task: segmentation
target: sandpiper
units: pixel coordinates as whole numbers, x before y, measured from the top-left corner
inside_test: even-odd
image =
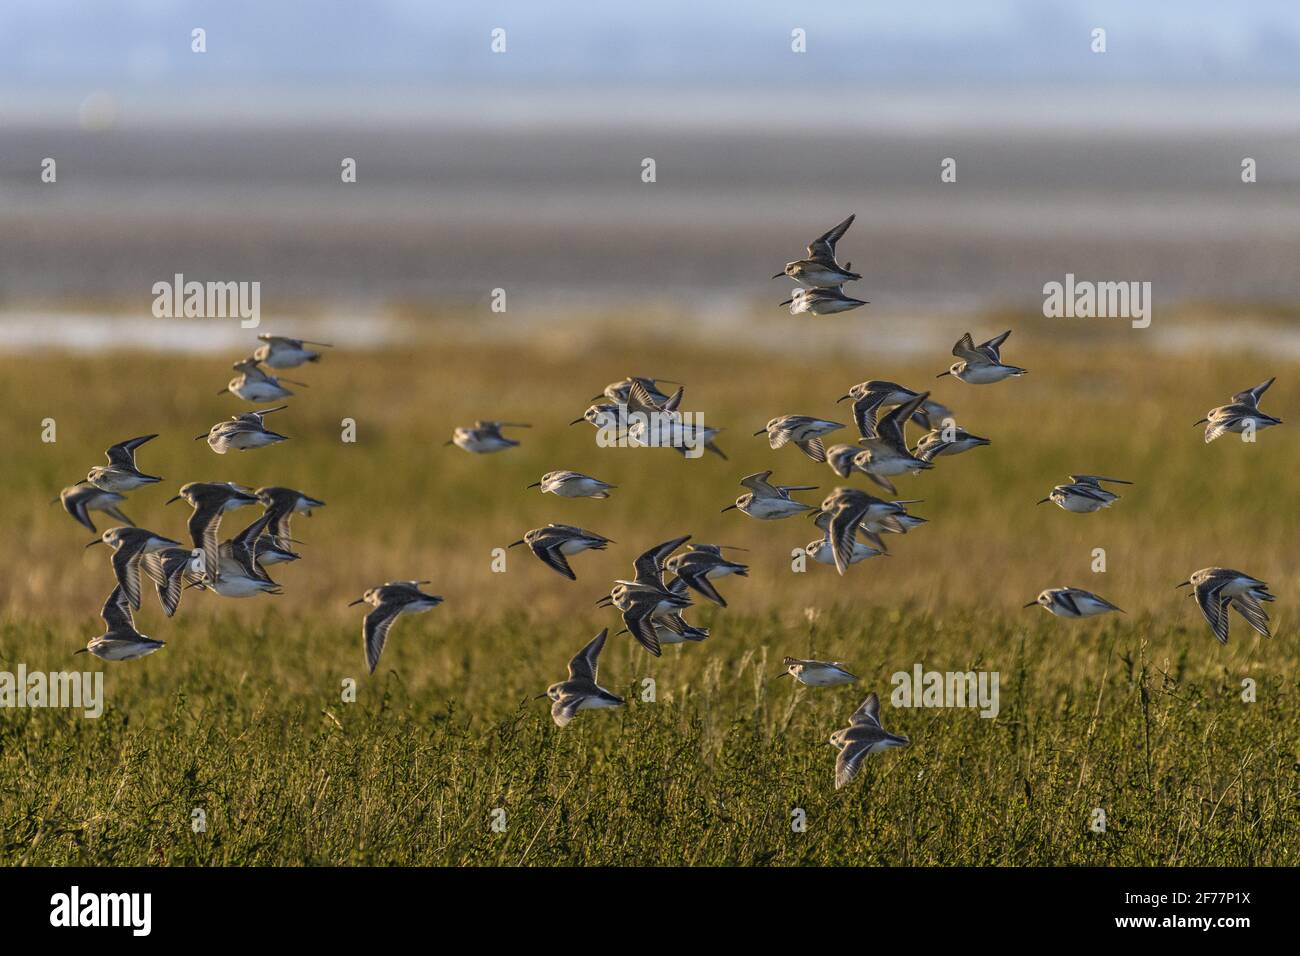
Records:
[[[821,437],[844,427],[844,424],[803,415],[788,415],[774,418],[768,422],[765,428],[755,432],[755,436],[767,434],[771,448],[776,449],[792,442],[811,459],[818,463],[826,461],[826,453]]]
[[[670,396],[658,388],[659,383],[674,385],[682,384],[665,379],[658,379],[640,376],[631,376],[623,380],[607,385],[601,394],[593,397],[592,402],[598,402],[602,398],[606,398],[616,404],[627,404],[633,385],[639,383],[656,402],[662,403],[667,401]]]
[[[661,646],[673,645],[689,642],[702,642],[708,638],[710,629],[693,626],[687,623],[680,610],[658,611],[651,615],[650,621]],[[668,590],[676,595],[685,596],[687,588],[686,582],[679,577],[668,583]],[[628,632],[626,628],[619,633]]]
[[[739,484],[752,490],[740,495],[733,504],[722,509],[723,513],[734,508],[751,517],[766,520],[782,519],[801,512],[811,510],[811,506],[790,498],[793,491],[815,490],[818,486],[789,486],[773,485],[767,481],[773,472],[769,470],[743,477]]]
[[[226,387],[218,391],[218,395],[228,392],[246,401],[257,403],[262,403],[292,396],[294,393],[280,384],[282,380],[264,371],[255,359],[249,358],[235,363],[232,366],[239,374],[230,380]],[[291,384],[307,387],[302,383],[283,379]]]
[[[259,562],[257,544],[270,522],[272,516],[265,512],[250,525],[220,548],[215,574],[209,573],[190,586],[213,591],[220,596],[231,598],[244,598],[263,593],[276,594],[282,593],[277,583],[271,579]]]
[[[869,303],[869,300],[861,300],[845,294],[841,286],[825,288],[800,289],[789,299],[782,301],[778,306],[788,306],[791,316],[807,312],[817,316],[831,315],[849,311]]]
[[[363,643],[369,672],[373,674],[385,644],[389,630],[396,619],[403,614],[421,613],[437,606],[444,601],[442,597],[429,595],[419,589],[430,581],[400,581],[387,583],[366,590],[361,598],[349,603],[350,607],[364,602],[375,608],[366,615],[363,625]]]
[[[608,429],[614,431],[618,434],[622,434],[626,428],[626,404],[597,403],[590,406],[585,410],[582,416],[570,422],[570,426],[586,421],[599,429]]]
[[[571,580],[577,580],[565,557],[590,549],[603,550],[613,541],[603,536],[572,525],[551,523],[544,527],[529,530],[522,539],[511,544],[511,548],[526,544],[534,554],[548,566]]]
[[[991,444],[991,440],[971,433],[954,425],[934,428],[918,440],[914,450],[916,457],[924,461],[931,462],[938,456],[959,454],[974,448]]]
[[[106,633],[90,640],[85,648],[80,649],[74,653],[89,653],[103,660],[110,661],[135,660],[153,653],[164,646],[165,642],[155,640],[140,633],[135,627],[130,604],[120,583],[111,592],[101,611],[101,615],[106,625]]]
[[[787,263],[784,269],[771,278],[788,276],[807,288],[837,287],[848,281],[860,279],[861,275],[851,271],[850,266],[842,267],[836,262],[835,247],[854,221],[856,215],[851,215],[843,221],[820,236],[807,246],[807,258]]]
[[[888,551],[880,536],[883,533],[905,534],[916,527],[927,523],[927,519],[909,514],[906,505],[921,503],[918,499],[886,501],[866,494],[867,507],[857,529],[871,544],[876,551]],[[819,509],[810,515],[817,527],[825,533],[830,529],[833,513]],[[873,555],[860,553],[851,563]],[[833,563],[828,554],[825,563]],[[823,560],[819,548],[818,562]]]
[[[191,565],[193,557],[190,551],[182,546],[166,548],[141,556],[141,570],[154,582],[159,601],[167,617],[173,616],[178,608],[185,582],[200,579],[193,573]]]
[[[88,513],[92,510],[100,511],[126,526],[134,526],[134,522],[116,507],[126,499],[124,495],[114,492],[103,491],[86,480],[63,489],[58,498],[51,503],[60,502],[68,514],[93,533],[99,533]]]
[[[1024,609],[1040,605],[1057,617],[1072,619],[1089,617],[1116,611],[1123,613],[1121,609],[1097,595],[1083,589],[1070,587],[1043,590],[1035,600],[1025,604]]]
[[[317,362],[321,357],[321,353],[309,350],[306,345],[330,348],[331,344],[302,339],[296,339],[268,334],[261,334],[256,337],[264,343],[253,352],[252,359],[271,368],[280,369],[297,367],[307,362]]]
[[[836,562],[835,555],[835,550],[829,533],[825,533],[823,537],[810,542],[804,548],[805,554],[818,563],[834,566]],[[855,539],[852,551],[847,560],[847,564],[851,565],[871,557],[888,554],[883,548],[877,548]]]
[[[1176,587],[1192,586],[1194,595],[1215,636],[1221,644],[1227,644],[1229,632],[1228,608],[1232,607],[1258,632],[1266,637],[1270,636],[1268,617],[1260,602],[1271,602],[1276,599],[1269,591],[1266,583],[1248,574],[1229,568],[1211,567],[1198,570]]]
[[[553,701],[551,715],[557,726],[565,727],[581,709],[602,709],[622,706],[626,701],[601,687],[597,684],[598,657],[604,646],[608,632],[606,627],[570,660],[568,667],[568,679],[551,685],[538,699],[545,697]]]
[[[181,487],[177,495],[167,501],[167,505],[183,499],[194,509],[186,525],[195,549],[202,550],[204,573],[215,578],[219,572],[219,528],[222,516],[227,511],[258,503],[258,497],[248,489],[226,482],[191,482]]]
[[[849,726],[833,733],[828,741],[840,751],[836,760],[835,786],[837,790],[846,785],[856,777],[865,756],[892,748],[906,746],[909,742],[908,738],[884,732],[879,719],[880,702],[876,693],[872,692],[864,702],[851,717]]]
[[[467,451],[482,454],[497,452],[519,445],[518,441],[504,437],[499,430],[505,427],[514,427],[527,428],[532,426],[527,424],[496,421],[476,421],[473,425],[457,427],[453,432],[453,436],[445,445],[454,445]]]
[[[728,575],[747,576],[748,569],[746,565],[726,559],[721,552],[725,549],[744,550],[730,546],[706,544],[694,544],[684,552],[672,556],[665,563],[666,570],[678,576],[677,580],[722,607],[726,608],[727,604],[711,581]]]
[[[727,457],[714,440],[722,429],[705,425],[700,421],[687,421],[679,410],[685,388],[681,386],[665,401],[658,401],[638,382],[632,382],[626,405],[620,406],[620,413],[625,415],[626,437],[635,445],[653,447],[671,447],[687,458],[689,451],[701,449],[710,451],[726,461]]]
[[[1132,485],[1131,481],[1091,475],[1069,475],[1069,484],[1056,485],[1045,499],[1038,500],[1037,504],[1052,502],[1064,510],[1074,513],[1091,513],[1109,506],[1121,496],[1102,487],[1101,483],[1105,482]]]
[[[883,416],[876,425],[873,433],[864,433],[859,443],[863,447],[852,459],[853,468],[867,474],[869,478],[892,494],[897,491],[888,478],[892,476],[911,474],[934,467],[931,462],[916,456],[909,450],[905,436],[905,425],[929,395],[922,393],[896,406]]]
[[[855,421],[862,433],[874,432],[876,416],[881,409],[909,401],[920,393],[894,382],[882,380],[867,380],[851,387],[848,393],[836,400],[837,404],[852,399],[854,404]],[[947,419],[952,418],[953,414],[949,408],[931,398],[926,398],[911,418],[920,426],[928,430]]]
[[[295,489],[278,486],[269,486],[256,489],[254,493],[268,514],[272,515],[269,527],[270,532],[281,545],[292,543],[290,524],[294,514],[301,513],[307,517],[311,517],[313,509],[325,506],[325,502]]]
[[[110,464],[106,466],[95,466],[89,470],[86,481],[103,491],[120,493],[130,491],[145,485],[162,481],[160,477],[144,474],[137,469],[135,461],[135,452],[140,446],[157,437],[156,433],[131,439],[112,446],[105,452]]]
[[[881,504],[888,504],[860,490],[837,486],[822,503],[821,510],[829,515],[829,522],[825,530],[833,552],[835,566],[839,574],[843,575],[858,547],[856,537],[864,518]]]
[[[529,488],[540,488],[543,493],[549,493],[568,498],[587,497],[602,499],[610,497],[608,490],[617,487],[599,479],[574,471],[560,470],[545,473],[540,480],[527,486]]]
[[[785,669],[776,676],[790,676],[799,682],[808,686],[823,687],[835,686],[855,682],[858,678],[847,670],[847,666],[843,662],[833,661],[805,660],[786,656],[783,660]]]
[[[180,546],[178,542],[145,529],[133,527],[115,527],[106,530],[102,535],[87,544],[87,548],[102,543],[112,548],[114,552],[111,562],[116,578],[132,608],[140,608],[140,561],[143,556],[169,547]]]
[[[1206,417],[1194,423],[1194,427],[1207,424],[1204,440],[1207,444],[1226,433],[1240,434],[1247,431],[1253,432],[1282,423],[1281,419],[1264,413],[1259,410],[1258,404],[1261,397],[1276,379],[1271,379],[1250,389],[1234,394],[1229,404],[1212,409]]]
[[[195,437],[194,441],[205,440],[215,453],[224,454],[231,449],[244,450],[259,448],[287,440],[288,437],[265,428],[264,416],[289,407],[282,405],[258,411],[243,413],[213,425],[207,433]]]
[[[1011,334],[1009,330],[977,346],[974,343],[970,332],[965,333],[953,347],[952,354],[960,359],[937,377],[951,375],[968,384],[986,384],[998,382],[1012,376],[1026,375],[1027,369],[1003,364],[1000,358],[1000,347]]]
[[[676,622],[670,617],[664,617],[689,606],[691,602],[682,589],[675,591],[665,587],[663,580],[664,565],[668,557],[691,537],[685,535],[652,547],[634,561],[635,576],[633,580],[617,580],[609,595],[597,602],[597,606],[613,606],[621,612],[625,626],[631,635],[654,656],[661,656],[661,646],[651,619],[657,616],[667,627],[676,628]]]

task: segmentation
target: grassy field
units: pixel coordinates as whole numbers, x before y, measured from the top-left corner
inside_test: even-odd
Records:
[[[1004,353],[1031,375],[987,388],[934,379],[965,322],[946,330],[924,361],[823,351],[810,361],[742,350],[664,349],[651,329],[539,346],[423,335],[401,349],[345,353],[285,374],[309,382],[274,424],[293,440],[272,449],[218,457],[193,437],[245,405],[215,392],[228,379],[227,358],[145,355],[0,357],[7,555],[0,559],[0,670],[103,669],[108,709],[98,721],[67,710],[0,710],[0,862],[11,864],[1295,864],[1300,808],[1300,726],[1291,607],[1300,573],[1295,507],[1300,457],[1289,423],[1248,444],[1229,437],[1206,447],[1190,424],[1231,393],[1277,374],[1264,408],[1290,421],[1300,396],[1300,369],[1286,359],[1153,354],[1137,330],[1063,338],[1043,320],[996,316],[972,325],[977,336],[1017,328]],[[72,653],[103,628],[97,612],[113,583],[105,552],[49,499],[100,461],[109,443],[152,431],[162,436],[140,450],[140,467],[167,480],[133,494],[123,509],[140,525],[183,539],[186,509],[162,503],[191,479],[296,486],[329,504],[294,526],[304,560],[272,569],[285,594],[237,602],[190,590],[170,621],[149,592],[136,624],[168,646],[145,660],[112,665]],[[855,566],[842,578],[819,564],[794,574],[789,553],[816,536],[810,521],[758,522],[730,510],[741,476],[772,467],[777,481],[833,487],[841,481],[791,448],[773,451],[751,433],[775,415],[794,412],[850,420],[835,398],[868,377],[934,388],[965,427],[995,442],[898,484],[930,524],[890,540],[891,556]],[[750,577],[720,583],[731,607],[696,606],[687,617],[714,630],[708,641],[649,657],[624,637],[612,638],[601,660],[601,683],[630,700],[623,711],[585,712],[561,731],[539,695],[596,630],[621,623],[592,605],[645,547],[681,534],[749,548]],[[726,428],[719,441],[731,458],[684,461],[669,450],[596,448],[589,425],[568,427],[605,383],[638,372],[688,382],[685,407]],[[1277,594],[1272,641],[1257,637],[1234,615],[1230,644],[1220,647],[1178,583],[1205,565],[1235,566],[1268,580]],[[376,675],[365,674],[356,596],[382,580],[429,577],[445,605],[395,626]],[[1002,708],[995,720],[966,709],[891,708],[891,674],[925,670],[999,672]],[[836,792],[829,737],[872,689],[882,694],[884,727],[912,738],[911,747],[871,757],[858,781]],[[583,525],[618,543],[572,559],[578,582],[564,580],[519,548],[495,574],[491,554],[547,520]],[[1114,508],[1083,517],[1034,503],[1072,471],[1133,479]],[[1128,612],[1076,623],[1020,607],[1044,588],[1070,584],[1096,591]],[[519,448],[487,457],[442,446],[453,426],[479,418],[531,422]],[[856,686],[817,690],[774,679],[785,654],[845,660],[862,679]],[[620,486],[608,501],[558,499],[524,487],[555,468],[583,470]],[[357,442],[340,442],[342,419],[356,419]],[[855,339],[874,331],[867,320],[842,326]],[[40,441],[45,418],[56,420],[57,442]],[[1106,573],[1091,572],[1095,548],[1106,549]],[[1241,700],[1244,678],[1257,682],[1256,703]],[[356,702],[341,699],[345,680],[357,680]],[[206,830],[192,831],[193,810],[204,810]]]

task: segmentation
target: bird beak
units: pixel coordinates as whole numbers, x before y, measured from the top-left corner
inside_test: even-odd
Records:
[[[788,670],[786,670],[781,672],[772,679],[775,679],[784,676],[790,676]]]
[[[736,504],[732,504],[722,509],[720,513],[724,513],[729,510],[737,508]]]
[[[758,436],[766,433],[768,429],[764,428],[754,432],[753,435]]]
[[[89,651],[85,648],[78,649],[80,650],[75,651],[73,656],[83,653],[87,653]]]
[[[775,274],[770,278],[775,279],[780,278],[786,274],[783,272],[779,272]]]
[[[793,298],[782,301],[784,302],[779,303],[779,307],[786,306],[792,303]]]
[[[444,447],[447,446],[454,444],[454,440],[449,440],[443,443]]]
[[[1190,585],[1190,580],[1186,580],[1178,585],[1176,585],[1176,589],[1186,586]]]
[[[584,421],[585,421],[585,418],[579,418],[574,420],[569,423],[570,426],[575,425]]]
[[[202,440],[206,438],[208,433],[204,433],[194,438],[194,441]]]
[[[182,499],[182,495],[176,495],[167,501],[164,505],[168,505]]]
[[[350,607],[364,602],[364,598],[359,598],[347,604]]]
[[[220,395],[226,393],[228,390],[228,388],[223,388],[216,393],[216,395]]]
[[[842,402],[851,398],[851,395],[846,394],[835,401],[838,404]]]
[[[541,483],[539,480],[539,482],[535,482],[527,486],[528,490],[529,489],[537,487],[540,487]]]
[[[104,543],[101,538],[96,538],[87,544],[85,547],[87,549],[92,546],[99,544]]]
[[[508,546],[510,548],[520,545],[524,544],[526,542],[522,539],[521,539],[513,543]]]
[[[1049,502],[1051,500],[1050,497],[1042,499],[1035,503],[1040,504]]]
[[[1193,423],[1193,427],[1196,427],[1200,425],[1208,422],[1207,417]]]
[[[538,700],[546,698],[549,696],[548,693],[544,693],[537,695],[532,698],[534,700]]]
[[[946,371],[936,376],[936,378],[942,378],[942,377],[950,375],[951,373],[950,371]]]
[[[1024,605],[1023,608],[1029,608],[1037,606],[1038,602],[1037,600],[1031,602]]]

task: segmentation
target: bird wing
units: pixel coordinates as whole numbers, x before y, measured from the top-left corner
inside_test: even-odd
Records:
[[[548,544],[543,540],[537,541],[530,545],[531,550],[542,561],[554,570],[572,580],[576,580],[576,575],[569,565],[565,556],[560,550],[561,541],[552,539]]]
[[[125,543],[114,552],[111,562],[119,584],[131,606],[138,610],[140,606],[140,559],[146,539],[142,538],[137,542]]]
[[[127,440],[112,446],[106,450],[106,455],[111,464],[129,468],[135,470],[135,449],[156,437],[156,433]]]
[[[1267,614],[1261,605],[1252,599],[1238,596],[1231,599],[1231,604],[1254,630],[1266,637],[1271,637]],[[1226,610],[1223,615],[1226,617]]]
[[[919,394],[894,408],[881,419],[877,426],[878,437],[897,450],[906,452],[905,427],[907,422],[928,397],[929,392]]]
[[[739,484],[750,489],[758,496],[775,496],[779,494],[776,488],[767,481],[773,471],[769,470],[760,473],[756,473],[742,478]]]
[[[679,577],[672,583],[675,587],[679,581],[698,592],[706,598],[722,607],[726,607],[727,603],[707,576],[707,568],[703,571],[696,572],[688,571],[678,571]]]
[[[403,605],[394,603],[380,605],[366,615],[363,624],[363,641],[369,672],[373,674],[385,645],[388,633],[392,625],[403,609]]]
[[[978,348],[993,364],[1000,364],[1000,348],[1012,332],[1009,330],[981,344]]]
[[[880,705],[878,694],[873,691],[853,714],[850,719],[850,725],[856,725],[870,724],[880,727],[879,715]]]
[[[861,762],[868,752],[871,743],[867,741],[853,740],[845,743],[837,755],[835,767],[835,786],[837,790],[851,782],[856,776],[860,768]]]
[[[203,550],[205,565],[205,572],[209,578],[215,580],[219,572],[220,550],[218,536],[223,510],[221,505],[209,500],[196,505],[187,525],[194,547]]]
[[[569,680],[585,680],[595,684],[598,666],[598,657],[605,643],[609,628],[604,628],[568,663]]]
[[[869,502],[864,495],[862,501],[855,500],[841,505],[832,516],[828,533],[832,546],[835,563],[838,573],[843,575],[849,566],[855,549],[857,529],[869,506]]]
[[[1217,640],[1222,644],[1226,644],[1228,640],[1229,624],[1227,614],[1227,601],[1220,596],[1221,587],[1213,581],[1206,581],[1196,586],[1194,594],[1202,612]]]
[[[93,493],[91,489],[78,486],[74,486],[60,494],[60,500],[67,513],[93,533],[98,531],[89,516],[87,504]]]
[[[824,444],[821,437],[817,437],[806,441],[800,441],[795,443],[812,461],[823,464],[826,460],[826,454]]]
[[[971,333],[966,331],[953,347],[952,351],[953,355],[968,362],[983,363],[987,362],[987,355],[975,347]]]
[[[690,535],[685,535],[655,546],[643,553],[634,563],[635,575],[635,583],[663,588],[662,578],[664,563],[668,556],[690,538]]]
[[[1256,408],[1261,397],[1275,381],[1274,377],[1261,384],[1241,392],[1234,394],[1231,398],[1234,403],[1246,404]]]
[[[101,611],[101,616],[105,622],[109,633],[122,630],[134,630],[133,618],[130,605],[121,584],[118,584],[109,595]]]
[[[560,697],[553,703],[551,709],[552,718],[557,726],[564,727],[574,718],[583,698],[578,696]]]
[[[835,259],[835,248],[837,243],[847,231],[855,219],[855,213],[851,215],[837,225],[820,236],[807,246],[807,257],[833,263]]]
[[[629,632],[648,652],[657,657],[661,656],[662,650],[651,619],[652,607],[640,604],[636,604],[622,613],[622,617]]]

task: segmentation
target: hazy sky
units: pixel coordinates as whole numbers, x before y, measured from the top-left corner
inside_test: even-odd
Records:
[[[266,95],[337,89],[374,91],[528,83],[555,87],[707,85],[741,89],[835,82],[854,89],[1011,85],[1168,88],[1246,86],[1300,88],[1300,4],[1290,0],[985,0],[775,2],[771,0],[659,0],[631,3],[555,0],[447,2],[440,0],[208,0],[6,0],[0,7],[0,89],[8,99],[95,87],[118,93],[257,90]],[[508,54],[489,55],[489,33],[494,26],[507,29]],[[790,31],[797,26],[808,32],[808,53],[798,57],[790,53]],[[1089,32],[1099,25],[1108,31],[1105,57],[1089,52]],[[207,29],[208,53],[190,53],[191,28]]]

